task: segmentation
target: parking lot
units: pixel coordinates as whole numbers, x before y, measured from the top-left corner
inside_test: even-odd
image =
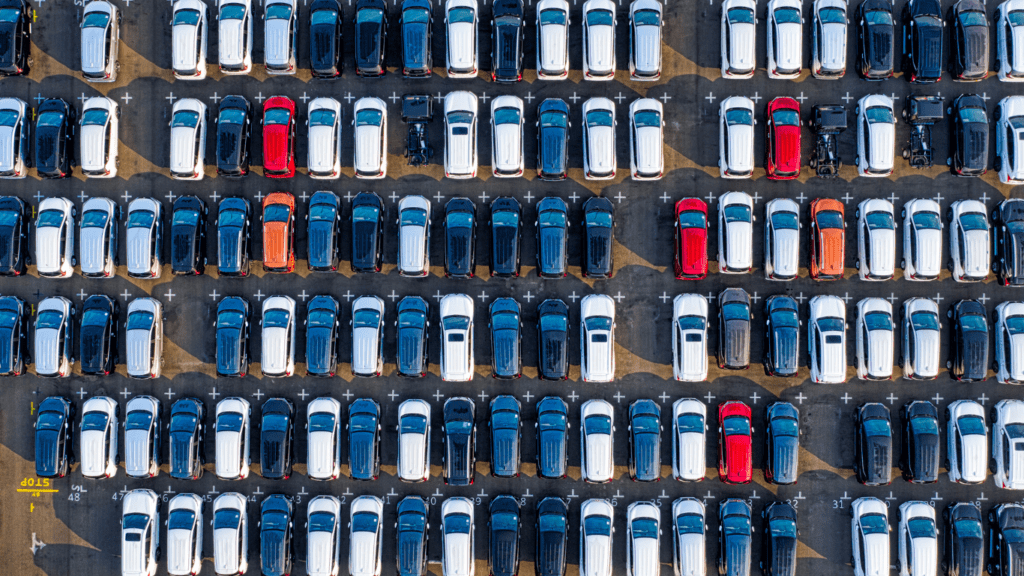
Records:
[[[840,155],[852,165],[856,147],[852,106],[867,93],[893,94],[900,104],[912,87],[899,77],[875,84],[860,80],[853,71],[857,36],[850,28],[848,74],[838,82],[815,80],[806,72],[796,81],[768,80],[764,72],[764,0],[759,2],[758,73],[751,80],[722,80],[719,73],[719,1],[666,3],[662,79],[652,84],[629,81],[627,3],[619,1],[616,81],[581,82],[581,2],[572,1],[571,76],[562,82],[535,81],[533,3],[528,1],[524,83],[496,86],[485,78],[451,81],[443,77],[444,35],[442,9],[434,7],[435,77],[419,82],[401,80],[396,49],[388,54],[389,74],[379,81],[357,78],[353,70],[352,0],[345,6],[345,75],[335,82],[312,81],[308,68],[307,10],[301,6],[298,75],[267,77],[258,63],[250,76],[222,77],[216,69],[216,25],[210,33],[210,78],[197,82],[174,81],[170,68],[170,1],[117,0],[123,14],[120,76],[114,84],[88,84],[80,76],[77,21],[82,2],[41,1],[37,6],[31,76],[0,80],[0,93],[29,101],[60,96],[81,106],[79,98],[107,94],[122,106],[120,170],[117,179],[37,180],[4,181],[0,189],[35,205],[45,196],[66,196],[80,208],[88,197],[107,196],[125,207],[132,198],[155,197],[168,208],[175,197],[193,193],[212,205],[223,196],[241,195],[255,202],[274,190],[296,194],[300,223],[310,194],[326,188],[347,199],[364,190],[379,193],[389,208],[383,273],[355,276],[344,261],[338,275],[312,274],[305,268],[305,225],[298,226],[299,262],[293,275],[267,275],[258,264],[247,280],[217,278],[215,243],[209,244],[207,276],[172,277],[168,264],[157,281],[129,279],[122,266],[114,279],[40,279],[33,266],[26,277],[0,281],[0,293],[16,295],[33,305],[49,295],[62,295],[80,304],[89,294],[104,293],[126,303],[146,294],[162,300],[166,316],[163,377],[153,381],[128,380],[123,366],[112,376],[48,380],[29,375],[4,381],[5,400],[0,411],[0,549],[6,573],[97,576],[120,572],[120,499],[127,490],[150,487],[167,500],[176,493],[196,492],[210,501],[221,492],[238,491],[250,499],[250,572],[258,571],[257,505],[266,494],[283,493],[295,498],[297,574],[305,574],[305,503],[318,494],[348,499],[368,493],[385,498],[385,524],[394,522],[396,501],[412,493],[431,501],[430,572],[440,576],[440,503],[449,496],[476,498],[476,572],[487,574],[486,504],[493,495],[513,494],[523,502],[522,574],[532,574],[534,506],[544,496],[568,498],[570,510],[569,576],[578,573],[577,524],[582,500],[607,497],[616,505],[615,576],[625,575],[625,506],[640,499],[657,501],[667,524],[671,502],[682,495],[703,498],[708,507],[708,568],[717,560],[717,502],[730,497],[749,498],[756,514],[774,499],[791,500],[800,513],[799,574],[850,574],[850,500],[862,496],[882,497],[892,505],[918,498],[942,507],[953,501],[976,500],[984,509],[1020,495],[994,488],[991,479],[979,486],[952,485],[943,474],[936,485],[911,485],[897,478],[889,488],[863,488],[853,477],[853,411],[863,401],[883,401],[893,412],[912,399],[930,399],[942,409],[955,399],[974,398],[988,406],[1021,393],[994,381],[959,385],[944,372],[933,382],[894,381],[873,383],[855,380],[853,332],[848,332],[848,382],[840,385],[814,385],[808,379],[805,335],[798,379],[766,378],[758,363],[745,373],[718,370],[712,357],[708,382],[689,385],[672,381],[670,317],[673,296],[688,291],[714,296],[725,287],[741,286],[751,294],[757,327],[766,296],[784,293],[799,299],[806,322],[808,298],[824,293],[846,298],[850,326],[856,301],[868,296],[887,296],[895,305],[912,296],[936,298],[941,311],[961,298],[978,298],[991,310],[1001,301],[1024,298],[1024,292],[997,286],[992,276],[983,284],[957,284],[945,273],[935,282],[894,281],[868,284],[856,278],[854,208],[864,198],[890,198],[898,208],[913,197],[936,198],[945,210],[954,199],[980,199],[991,209],[1011,192],[991,172],[981,179],[954,179],[943,164],[948,142],[944,126],[935,128],[936,167],[914,171],[900,158],[890,179],[857,178],[854,166],[844,166],[838,180],[819,180],[806,165],[814,144],[811,131],[803,130],[803,172],[795,182],[767,182],[763,168],[764,133],[757,129],[754,180],[726,181],[718,178],[717,111],[722,98],[740,94],[754,98],[761,124],[767,100],[784,94],[801,100],[805,124],[813,104],[846,104],[852,127],[840,136]],[[256,406],[271,396],[288,396],[301,414],[316,396],[377,399],[385,413],[381,479],[363,484],[347,479],[315,484],[304,475],[305,435],[297,435],[298,471],[289,481],[265,481],[255,473],[242,482],[219,482],[213,474],[214,434],[207,434],[208,473],[196,483],[170,479],[166,465],[154,480],[129,479],[85,480],[76,466],[67,478],[47,482],[34,477],[32,424],[39,401],[55,393],[80,401],[104,394],[124,403],[134,395],[148,394],[163,400],[165,426],[172,402],[186,396],[201,398],[209,411],[223,397],[243,396]],[[191,96],[212,105],[228,94],[242,94],[254,103],[283,94],[299,101],[300,123],[309,98],[331,96],[342,102],[348,120],[355,97],[380,96],[390,106],[388,178],[377,182],[353,179],[351,130],[343,131],[343,177],[316,183],[305,175],[305,130],[299,125],[296,178],[272,181],[261,176],[261,137],[254,136],[254,173],[244,180],[218,179],[208,162],[206,179],[188,185],[168,178],[169,122],[173,100]],[[573,224],[578,224],[584,199],[601,194],[616,203],[615,278],[595,281],[580,277],[580,227],[571,228],[569,277],[545,281],[535,275],[535,234],[526,227],[522,278],[488,279],[490,240],[482,226],[477,247],[480,276],[468,281],[443,278],[440,219],[434,220],[431,275],[424,279],[401,278],[394,269],[397,251],[396,200],[407,194],[424,194],[438,211],[454,195],[471,198],[486,224],[490,199],[512,195],[523,204],[526,224],[534,222],[536,199],[553,194],[569,202]],[[806,209],[811,199],[826,196],[845,201],[848,218],[845,279],[821,284],[807,278],[808,242],[801,249],[801,276],[788,284],[763,280],[761,236],[755,232],[753,275],[712,275],[697,283],[672,278],[674,201],[699,196],[715,211],[715,197],[736,189],[753,195],[758,216],[769,198],[793,198]],[[342,360],[337,378],[306,378],[301,351],[295,377],[272,380],[253,375],[241,380],[216,379],[212,321],[217,300],[226,295],[245,296],[252,304],[277,293],[294,297],[300,306],[315,294],[331,294],[344,304],[357,295],[378,294],[388,305],[385,376],[353,379],[347,363],[352,337],[342,330]],[[536,131],[527,123],[525,179],[489,179],[490,129],[480,127],[480,179],[466,181],[442,180],[443,126],[438,109],[429,135],[436,155],[427,168],[404,165],[405,130],[396,100],[407,93],[442,95],[457,88],[480,95],[482,115],[491,97],[511,93],[525,99],[528,121],[542,98],[565,98],[572,110],[569,180],[557,184],[536,181]],[[430,373],[420,381],[395,377],[394,303],[405,295],[420,295],[436,306],[439,296],[463,291],[476,301],[476,378],[470,383],[445,383],[439,378],[436,312],[432,311]],[[578,323],[578,299],[590,293],[607,293],[617,300],[616,380],[609,384],[586,384],[579,378],[579,329],[570,331],[572,372],[566,383],[536,379],[536,303],[557,297],[569,304],[572,323]],[[439,412],[446,397],[467,396],[477,401],[479,436],[476,484],[466,488],[446,487],[440,479],[441,443]],[[730,487],[716,480],[715,405],[730,398],[749,402],[755,414],[754,483]],[[709,404],[708,480],[684,485],[671,478],[670,404],[680,397],[699,397]],[[801,409],[800,479],[794,487],[769,486],[761,473],[764,407],[780,398]],[[591,96],[609,96],[617,101],[618,176],[608,183],[583,180],[578,108]],[[628,179],[628,104],[641,96],[659,98],[665,103],[665,179],[636,184]],[[435,412],[431,481],[405,485],[395,477],[397,404],[412,397],[429,400]],[[604,398],[616,406],[615,480],[605,486],[579,481],[579,404],[590,398]],[[628,481],[625,411],[629,401],[653,397],[663,409],[662,482],[647,484]],[[560,395],[571,405],[570,478],[547,481],[535,476],[534,403],[544,395]],[[508,481],[490,477],[486,402],[506,392],[522,399],[524,419],[523,476]],[[500,296],[514,296],[523,306],[523,379],[512,382],[491,380],[486,305]],[[950,99],[967,91],[984,95],[991,113],[998,99],[1020,91],[993,76],[975,86],[944,81],[914,91]],[[489,7],[482,7],[481,67],[489,66]],[[394,574],[395,541],[385,533],[383,574]],[[670,530],[665,529],[661,550],[662,574],[672,573]],[[262,62],[262,9],[257,5],[254,62]],[[351,254],[348,210],[343,205],[343,260]],[[213,574],[211,529],[206,531],[204,574]],[[391,1],[391,47],[397,47],[399,7]],[[761,330],[755,330],[750,357],[761,358]],[[897,126],[897,148],[905,146],[909,131],[903,122]],[[708,254],[718,254],[714,225]],[[259,338],[254,331],[252,355],[259,359]],[[949,333],[944,328],[942,359],[946,357]],[[257,260],[262,238],[254,229]],[[811,45],[805,25],[805,61]],[[211,136],[206,159],[214,158]]]

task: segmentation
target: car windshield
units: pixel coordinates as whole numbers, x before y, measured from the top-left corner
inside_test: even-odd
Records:
[[[539,24],[540,26],[551,25],[559,25],[563,26],[566,25],[567,19],[567,13],[564,11],[556,9],[547,9],[540,12]]]
[[[872,10],[866,12],[864,15],[864,19],[869,26],[876,25],[892,25],[893,21],[891,12],[886,10]]]
[[[929,211],[923,211],[914,213],[912,220],[916,228],[921,229],[932,229],[937,230],[941,229],[941,226],[938,213]]]
[[[796,523],[794,520],[783,518],[777,518],[770,522],[769,529],[772,537],[780,537],[797,538],[797,530]]]
[[[549,412],[542,415],[538,420],[538,424],[540,432],[549,431],[556,431],[558,432],[565,431],[567,420],[566,415],[558,412]]]
[[[738,320],[745,321],[749,321],[750,317],[748,305],[741,303],[731,302],[723,305],[721,311],[722,316],[724,321]]]
[[[557,532],[561,533],[566,531],[567,522],[565,516],[555,513],[541,514],[538,521],[540,532]]]
[[[289,419],[286,415],[280,414],[265,414],[262,419],[261,428],[262,431],[269,431],[286,432],[289,427]]]
[[[60,127],[64,120],[64,114],[60,112],[51,111],[49,112],[45,112],[39,115],[37,122],[37,127]],[[0,10],[0,16],[4,11]]]
[[[895,226],[892,214],[888,212],[876,211],[866,215],[866,223],[869,230],[876,230],[880,229],[885,230],[894,230]]]
[[[291,208],[284,204],[271,204],[264,209],[264,222],[287,222],[291,214]]]
[[[336,321],[335,314],[328,310],[319,309],[310,311],[307,316],[307,323],[308,327],[313,328],[321,327],[325,328],[329,328],[333,327]]]
[[[330,432],[334,430],[335,426],[335,415],[328,412],[318,412],[309,417],[308,428],[309,432]]]
[[[355,415],[350,418],[349,427],[350,433],[369,432],[375,432],[377,429],[377,419],[375,415],[365,413]]]
[[[379,211],[378,207],[374,206],[362,205],[353,209],[352,218],[354,223],[365,222],[374,222],[378,221]]]
[[[492,214],[492,218],[493,226],[504,226],[513,227],[518,226],[519,220],[519,215],[517,212],[509,210],[502,210]]]
[[[338,12],[331,9],[322,9],[316,11],[311,14],[311,26],[320,25],[336,25]]]
[[[931,312],[919,312],[911,314],[911,322],[914,330],[930,330],[937,331],[939,328],[937,315]]]
[[[231,19],[240,20],[244,18],[246,13],[246,6],[239,4],[226,4],[221,7],[219,19]]]
[[[106,310],[98,309],[88,309],[83,314],[82,321],[81,323],[83,327],[88,326],[105,326],[108,318],[109,318],[109,314]],[[4,316],[6,321],[6,315],[9,314],[12,320],[18,317],[14,314],[5,311]],[[4,324],[2,321],[0,324]]]
[[[191,530],[195,523],[196,514],[190,510],[178,509],[171,512],[168,519],[168,530]]]
[[[586,114],[586,122],[588,126],[593,127],[601,126],[610,127],[614,126],[614,120],[612,112],[608,110],[592,110]]]
[[[241,431],[243,423],[243,418],[242,414],[235,412],[226,412],[218,415],[216,423],[216,428],[217,432],[237,432]]]
[[[960,216],[959,220],[961,228],[965,231],[982,230],[987,230],[988,226],[986,218],[983,214],[975,213],[968,213]]]
[[[44,412],[39,414],[36,424],[36,428],[39,430],[57,430],[62,426],[63,418],[58,412]]]
[[[92,431],[102,431],[106,429],[108,421],[108,417],[105,413],[96,411],[85,413],[83,416],[81,424],[81,432]]]
[[[585,318],[585,326],[588,331],[606,331],[611,330],[612,321],[610,317],[593,317]]]
[[[223,124],[233,124],[242,125],[245,123],[246,115],[245,111],[235,108],[221,110],[219,117],[219,122]]]
[[[287,529],[290,520],[288,516],[281,512],[274,511],[263,514],[261,518],[261,530],[266,531],[278,531],[283,532]]]
[[[360,512],[353,515],[352,522],[352,532],[376,532],[380,520],[377,514],[369,512]]]
[[[971,315],[965,315],[960,317],[960,323],[961,327],[965,332],[968,331],[987,332],[987,323],[984,317],[985,316],[973,314]]]
[[[495,125],[508,124],[519,124],[521,117],[520,111],[516,108],[512,107],[503,107],[495,110],[493,117],[493,121]]]
[[[403,434],[425,434],[427,427],[427,421],[425,417],[421,415],[406,415],[401,418],[400,425],[400,432]]]
[[[471,529],[471,523],[469,515],[465,514],[449,514],[443,519],[444,531],[445,534],[469,534]]]
[[[865,314],[864,319],[865,325],[868,331],[879,330],[892,331],[893,328],[891,316],[887,313],[883,312],[872,312]]]
[[[290,315],[288,311],[279,309],[272,309],[265,312],[263,316],[263,324],[265,328],[285,328],[288,326]]]
[[[356,14],[356,24],[373,23],[380,24],[383,20],[383,11],[376,8],[365,8],[367,9],[358,10]]]
[[[1016,424],[1009,424],[1005,425],[1005,429],[1008,436],[1013,439],[1019,439],[1024,438],[1024,424],[1018,423]]]
[[[632,429],[635,434],[660,434],[661,429],[659,419],[651,414],[634,418],[632,422]]]
[[[881,514],[866,514],[860,518],[860,525],[864,534],[888,534],[887,519]]]
[[[370,126],[379,127],[382,123],[383,114],[380,110],[374,109],[362,109],[356,113],[356,127],[365,126]]]
[[[109,115],[106,109],[95,108],[84,111],[81,122],[82,126],[105,126]]]
[[[797,111],[789,109],[784,109],[780,110],[776,110],[772,115],[773,122],[778,126],[799,126],[800,122],[799,115]]]
[[[658,129],[661,125],[661,115],[658,111],[644,110],[646,111],[641,111],[634,114],[634,123],[636,128],[653,127]]]
[[[561,112],[553,111],[549,111],[540,115],[539,124],[541,129],[550,128],[560,128],[565,129],[568,124],[568,119],[567,115]]]
[[[309,515],[308,520],[308,532],[333,532],[336,521],[336,518],[334,514],[327,512],[316,512]]]
[[[959,113],[962,120],[966,123],[987,123],[987,117],[984,109],[972,107],[966,107],[960,109]]]
[[[888,420],[880,418],[873,419],[867,420],[863,423],[865,435],[869,437],[889,437],[891,433],[890,425]]]
[[[676,422],[678,431],[680,433],[698,433],[703,434],[705,426],[703,417],[697,414],[683,414],[678,417]]]
[[[443,328],[446,330],[469,330],[470,319],[465,316],[449,316],[442,319]]]
[[[936,538],[936,531],[934,521],[926,518],[914,518],[907,521],[907,526],[911,539],[920,538]]]
[[[311,207],[309,211],[309,222],[332,222],[336,216],[336,210],[331,206],[320,204]]]
[[[191,209],[181,209],[173,212],[172,225],[182,225],[193,226],[197,225],[199,218],[199,212]]]
[[[64,220],[64,213],[59,210],[45,210],[39,213],[36,224],[38,228],[53,227],[60,227]]]
[[[728,15],[728,19],[730,23],[737,23],[754,24],[755,22],[754,11],[747,8],[734,8],[729,10]]]
[[[634,21],[636,26],[658,26],[660,23],[660,14],[654,10],[639,10],[633,14]]]
[[[732,108],[726,111],[726,122],[729,126],[738,125],[753,126],[753,116],[751,110],[744,108]]]
[[[791,328],[799,328],[799,320],[796,311],[788,310],[779,310],[771,314],[772,322],[776,328],[784,327]]]
[[[422,533],[426,526],[426,519],[423,514],[414,511],[400,514],[398,518],[397,527],[399,532],[413,532]]]
[[[587,26],[614,26],[614,19],[611,11],[605,10],[592,10],[586,14]]]
[[[192,433],[194,430],[197,423],[197,418],[194,414],[188,413],[179,413],[172,416],[170,424],[170,433],[183,432]]]
[[[678,219],[679,217],[679,224],[681,228],[706,228],[706,216],[702,211],[690,210],[679,213]]]
[[[448,20],[450,24],[461,23],[474,23],[474,11],[473,9],[465,7],[452,8],[448,13]]]
[[[105,28],[109,22],[111,16],[105,12],[95,11],[86,14],[82,22],[81,28]]]
[[[751,532],[751,525],[749,517],[739,515],[735,515],[727,518],[727,521],[723,522],[724,532],[726,536],[749,536]]]
[[[21,11],[17,9],[13,8],[5,8],[0,10],[0,22],[7,23],[13,23],[17,22],[20,17]]]
[[[787,211],[776,211],[771,216],[772,227],[778,230],[786,229],[797,230],[799,227],[798,215],[796,213]]]
[[[126,530],[142,530],[146,529],[150,518],[146,514],[134,513],[131,514],[126,514],[122,520],[122,527]]]
[[[678,535],[693,534],[704,534],[704,519],[698,514],[682,514],[676,518],[676,531]]]
[[[377,328],[380,320],[380,311],[369,309],[362,309],[354,312],[353,315],[353,328]]]
[[[691,315],[692,316],[683,316],[677,319],[677,323],[680,330],[684,331],[693,330],[705,330],[706,321],[703,317]]]
[[[510,512],[505,512],[503,513],[497,513],[491,516],[491,526],[494,531],[514,531],[518,529],[518,515]]]
[[[276,19],[290,19],[292,13],[292,9],[290,6],[283,4],[272,4],[265,8],[265,19],[269,20]]]
[[[264,125],[286,125],[290,122],[291,114],[286,108],[272,108],[265,111],[264,120]]]
[[[426,317],[424,313],[418,310],[406,310],[401,313],[398,318],[398,324],[399,328],[415,328],[420,329],[425,325]]]
[[[651,518],[638,518],[633,520],[631,527],[633,538],[644,538],[657,539],[659,534],[658,522]]]
[[[101,228],[105,227],[108,219],[108,215],[105,211],[97,210],[89,210],[83,214],[81,228]]]
[[[982,417],[974,415],[960,417],[957,422],[957,427],[962,435],[979,435],[984,436],[986,432],[985,429],[985,425]]]
[[[1024,316],[1012,316],[1007,318],[1006,318],[1004,323],[1007,331],[1012,335],[1024,333]]]
[[[980,522],[973,520],[959,520],[955,522],[956,530],[961,537],[970,538],[982,538],[982,531]]]
[[[415,208],[402,210],[400,214],[400,226],[413,226],[422,227],[426,226],[427,220],[426,210]]]
[[[892,109],[884,106],[875,106],[867,109],[865,113],[868,123],[879,123],[894,124],[895,122]]]
[[[241,515],[239,511],[235,509],[221,509],[214,513],[214,530],[225,529],[235,529],[239,527],[240,523]]]
[[[568,329],[568,318],[560,314],[545,314],[540,319],[540,331],[549,331],[566,332]]]
[[[587,435],[611,435],[611,421],[609,417],[602,415],[593,415],[585,418],[584,424]]]
[[[309,122],[310,126],[334,126],[337,114],[333,110],[325,109],[318,109],[309,114]]]
[[[726,223],[740,222],[745,223],[751,223],[751,210],[749,206],[742,204],[732,204],[725,207],[724,211],[724,215]]]
[[[583,522],[583,531],[588,536],[594,535],[611,536],[611,518],[603,515],[590,515],[585,518]]]
[[[146,210],[135,210],[130,213],[127,224],[127,228],[152,228],[155,219],[155,216],[153,212]]]
[[[959,19],[964,27],[977,26],[987,27],[987,21],[984,12],[978,11],[967,11],[960,14]]]
[[[801,24],[801,18],[800,11],[795,8],[788,7],[784,7],[775,10],[774,15],[775,21],[779,24],[792,23],[797,24]]]
[[[914,433],[920,435],[938,435],[938,423],[936,419],[925,416],[923,417],[917,417],[911,420],[911,427]]]
[[[724,419],[722,425],[723,430],[726,436],[739,435],[749,436],[751,434],[750,427],[750,421],[746,416],[729,416]]]
[[[402,17],[404,24],[427,24],[430,20],[430,14],[427,10],[417,7],[416,7],[405,10]]]
[[[842,229],[844,225],[843,222],[843,216],[839,211],[831,210],[825,210],[818,213],[816,219],[819,228],[824,229]]]
[[[542,212],[538,216],[538,225],[543,228],[555,227],[558,228],[565,228],[567,219],[566,213],[559,210],[547,210]]]
[[[839,24],[846,24],[846,15],[845,11],[839,8],[824,8],[818,12],[819,21],[823,24],[828,24],[832,23]]]
[[[496,331],[507,330],[518,330],[520,325],[519,320],[519,315],[511,312],[495,313],[491,318],[492,329]]]
[[[172,128],[177,127],[195,128],[199,122],[199,113],[189,110],[183,110],[177,112],[173,115],[171,124]]]
[[[1014,27],[1024,25],[1024,11],[1021,10],[1009,11],[1007,15],[1007,20],[1010,25]]]
[[[135,330],[143,330],[148,331],[153,326],[154,316],[152,313],[144,311],[135,311],[130,314],[127,321],[126,330],[130,331]]]
[[[218,220],[218,227],[237,228],[241,228],[245,223],[245,213],[239,210],[225,210],[220,212]]]
[[[473,423],[469,421],[464,421],[460,420],[446,423],[446,434],[469,434],[473,432]]]
[[[446,215],[446,223],[449,228],[471,228],[473,224],[473,215],[468,212],[454,212]],[[543,218],[543,214],[541,214],[541,218]]]
[[[467,111],[452,111],[447,114],[446,119],[449,124],[469,124],[473,122],[474,118],[474,113]],[[463,136],[469,132],[463,132]]]
[[[798,437],[799,433],[798,422],[794,419],[786,417],[787,418],[780,418],[772,421],[771,425],[774,432],[775,436],[786,437]]]
[[[1013,116],[1007,120],[1011,127],[1015,130],[1019,130],[1024,129],[1024,116]]]
[[[608,212],[595,210],[585,213],[585,224],[590,227],[612,228],[613,218],[612,214]]]
[[[243,313],[235,310],[226,310],[218,314],[217,324],[218,328],[224,328],[239,329],[244,325],[245,317]]]

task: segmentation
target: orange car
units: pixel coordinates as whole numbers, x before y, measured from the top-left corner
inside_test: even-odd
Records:
[[[292,194],[285,192],[274,192],[265,197],[263,203],[263,262],[264,270],[268,272],[288,273],[294,269],[295,263],[294,236],[294,222],[295,200]]]
[[[845,233],[844,206],[840,201],[828,198],[819,198],[811,203],[811,261],[810,276],[816,280],[836,280],[842,278],[844,270],[845,252]]]

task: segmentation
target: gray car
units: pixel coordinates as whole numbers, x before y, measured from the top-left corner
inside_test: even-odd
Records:
[[[751,323],[750,298],[747,292],[741,288],[727,288],[720,293],[718,299],[719,321],[719,339],[717,355],[719,368],[723,368],[736,370],[748,368],[750,363],[750,345]]]

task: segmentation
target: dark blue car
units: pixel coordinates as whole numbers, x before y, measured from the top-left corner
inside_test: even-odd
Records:
[[[568,440],[568,407],[562,398],[555,396],[547,396],[537,403],[536,408],[538,413],[536,426],[537,434],[537,469],[538,475],[544,478],[562,478],[566,476],[567,472]]]
[[[251,207],[249,201],[243,198],[231,197],[220,201],[218,212],[217,233],[218,257],[218,273],[223,276],[247,276],[250,268],[251,240]]]
[[[231,178],[242,177],[248,174],[250,170],[251,129],[253,117],[253,110],[251,104],[243,96],[227,96],[220,101],[216,126],[216,154],[218,175]]]
[[[791,377],[797,375],[799,348],[799,332],[800,326],[797,301],[789,296],[775,295],[768,298],[765,305],[765,315],[767,319],[767,329],[765,333],[764,354],[763,365],[767,375],[785,377]]]
[[[428,364],[428,345],[429,309],[428,304],[424,299],[417,296],[406,296],[398,303],[397,336],[397,371],[400,376],[411,377],[422,377],[426,375]]]
[[[583,253],[582,272],[584,277],[595,278],[611,278],[613,274],[613,247],[614,209],[612,203],[607,198],[595,197],[587,200],[583,206],[584,216]]]
[[[120,306],[118,302],[107,296],[99,294],[88,296],[83,305],[82,316],[79,340],[80,346],[80,363],[83,374],[104,376],[113,372],[117,361],[118,319]],[[0,351],[9,348],[5,339],[0,335]],[[0,329],[3,325],[2,313],[5,303],[0,300]],[[4,373],[2,369],[3,360],[0,358],[0,373]]]
[[[21,199],[11,196],[0,197],[0,276],[19,276],[25,273],[28,256],[28,234],[29,226],[25,211],[25,204]]]
[[[342,36],[343,17],[340,5],[337,0],[314,0],[310,6],[309,36],[310,40],[310,66],[313,77],[327,79],[337,78],[341,74]]]
[[[787,502],[773,502],[766,507],[762,514],[765,519],[763,535],[761,568],[764,576],[795,576],[797,560],[797,546],[799,531],[797,527],[797,510]]]
[[[520,273],[522,214],[521,204],[515,199],[511,197],[498,197],[491,204],[492,251],[491,268],[491,276],[502,277],[518,277]]]
[[[351,475],[354,480],[377,480],[380,470],[380,422],[381,412],[379,404],[371,399],[364,398],[355,400],[350,406],[348,412],[349,419],[347,427],[349,440],[349,452]]]
[[[628,408],[629,456],[629,471],[631,478],[635,481],[651,482],[660,480],[661,464],[661,435],[660,408],[653,400],[641,399],[631,403]]]
[[[496,0],[492,5],[492,82],[519,82],[522,78],[524,32],[525,26],[523,0]]]
[[[799,453],[799,412],[795,406],[786,402],[775,402],[768,406],[765,413],[766,425],[766,444],[764,464],[764,473],[766,481],[780,485],[792,484],[797,482]]]
[[[514,576],[518,574],[520,550],[521,515],[517,498],[509,495],[502,495],[492,499],[489,507],[490,517],[488,524],[489,530],[489,551],[488,560],[489,568],[491,576]]]
[[[445,277],[472,278],[475,272],[476,231],[477,222],[475,206],[473,202],[465,198],[454,198],[445,205],[444,231],[445,243]]]
[[[218,376],[229,377],[241,377],[247,374],[249,362],[249,342],[250,330],[249,326],[250,312],[250,305],[244,297],[226,297],[218,304],[216,324],[215,322],[217,372]]]
[[[537,209],[538,213],[537,222],[537,253],[538,275],[543,278],[560,278],[566,276],[567,270],[568,209],[565,201],[557,197],[546,197],[538,202]]]
[[[327,377],[334,376],[336,372],[339,328],[339,304],[333,297],[325,295],[318,295],[311,299],[307,308],[306,333],[306,352],[307,374],[320,377]]]
[[[519,476],[521,457],[521,406],[519,401],[511,395],[499,395],[492,400],[490,406],[490,419],[489,424],[491,435],[491,471],[493,476],[507,478]]]
[[[292,514],[293,510],[290,498],[281,494],[273,494],[264,499],[261,505],[260,520],[260,551],[261,569],[263,576],[285,576],[291,574],[293,563],[293,529]]]
[[[74,407],[68,399],[58,396],[52,396],[45,399],[39,404],[35,424],[35,472],[38,477],[63,477],[69,472],[70,462],[70,453],[72,445],[71,436],[72,425],[74,418]]]
[[[564,302],[558,299],[549,299],[542,302],[538,307],[538,374],[541,379],[550,380],[564,380],[568,378],[568,336],[569,322],[568,309]]]
[[[286,479],[290,477],[294,461],[293,436],[295,409],[291,401],[284,398],[271,398],[264,402],[261,410],[260,431],[260,461],[261,475],[268,479]]]
[[[521,378],[521,312],[520,305],[512,298],[503,297],[495,299],[489,308],[492,351],[492,377],[504,379]]]
[[[168,436],[170,441],[170,474],[172,478],[194,480],[199,479],[202,475],[205,408],[201,401],[192,397],[187,397],[177,401],[172,405]]]
[[[20,298],[13,296],[2,296],[0,300],[0,376],[17,376],[25,373],[28,360],[28,341],[27,337],[28,309]]]
[[[474,482],[475,470],[475,442],[476,438],[475,407],[473,401],[465,397],[453,397],[446,400],[443,407],[443,425],[444,443],[442,468],[445,485],[468,486]]]
[[[310,271],[327,272],[333,272],[337,270],[340,258],[340,200],[337,195],[331,192],[321,191],[313,194],[309,201],[309,209],[306,218],[308,223],[307,232],[308,264]]]
[[[568,543],[567,531],[568,523],[568,512],[566,502],[559,497],[549,496],[540,501],[537,506],[537,517],[535,529],[536,535],[536,546],[535,569],[537,576],[564,576],[565,572]]]
[[[383,227],[384,207],[381,198],[373,192],[360,192],[352,201],[352,252],[351,267],[353,272],[367,272],[372,273],[381,271],[383,242]]]
[[[418,496],[408,496],[399,502],[397,508],[397,572],[399,576],[425,576],[428,559],[427,555],[429,506],[426,500]]]
[[[402,4],[401,20],[402,52],[402,72],[404,77],[411,78],[429,77],[432,72],[432,6],[428,0],[404,0]]]
[[[36,110],[35,139],[35,154],[37,173],[42,178],[63,179],[71,176],[74,157],[77,127],[77,109],[62,98],[43,100]]]
[[[181,197],[174,201],[171,222],[170,240],[171,246],[171,259],[172,273],[176,275],[203,275],[206,262],[206,220],[208,209],[204,201],[196,196],[189,195]]]
[[[537,123],[538,131],[538,176],[541,180],[554,181],[564,180],[567,176],[568,165],[569,115],[569,107],[562,99],[551,98],[543,101],[538,107],[538,119]]]

